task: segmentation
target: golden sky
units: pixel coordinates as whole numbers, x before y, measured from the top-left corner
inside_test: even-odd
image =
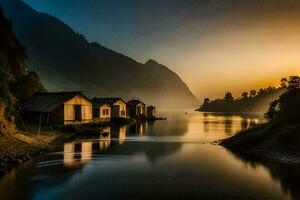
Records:
[[[300,75],[300,0],[153,0],[149,1],[133,0],[113,0],[109,1],[101,0],[84,0],[80,1],[66,0],[46,0],[42,1],[30,0],[24,0],[38,10],[58,17],[69,25],[75,30],[83,34],[90,41],[94,41],[131,57],[140,62],[145,62],[149,59],[154,59],[177,72],[199,99],[206,97],[214,98],[223,96],[225,92],[230,91],[236,96],[249,89],[279,85],[280,78],[296,74]]]

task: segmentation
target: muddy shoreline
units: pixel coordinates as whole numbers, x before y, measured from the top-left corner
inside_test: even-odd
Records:
[[[41,136],[32,135],[34,143],[33,144],[27,143],[13,136],[4,136],[0,138],[0,149],[1,147],[0,156],[1,160],[0,161],[0,179],[8,172],[12,169],[16,167],[20,166],[25,162],[39,155],[45,154],[55,150],[66,142],[74,140],[76,134],[66,133],[61,133],[55,132],[45,136],[43,133]],[[39,141],[39,142],[34,141],[37,140],[43,140],[45,137],[50,138],[49,141],[43,142]],[[3,150],[4,147],[7,150]],[[39,139],[39,137],[43,137],[41,138]]]

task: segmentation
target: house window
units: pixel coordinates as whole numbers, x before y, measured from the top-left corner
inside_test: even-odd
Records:
[[[125,115],[125,111],[121,111],[121,116],[124,116]]]
[[[103,113],[104,116],[108,116],[109,114],[109,109],[103,109],[102,113]]]

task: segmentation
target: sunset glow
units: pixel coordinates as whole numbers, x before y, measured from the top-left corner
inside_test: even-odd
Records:
[[[25,0],[32,6],[37,9],[57,16],[83,34],[91,41],[96,41],[132,57],[143,63],[151,58],[163,63],[179,74],[197,97],[201,99],[206,96],[213,98],[222,97],[226,91],[232,91],[235,96],[241,95],[240,93],[251,89],[279,85],[280,78],[300,73],[300,41],[299,37],[300,31],[300,26],[298,22],[300,18],[300,2],[291,0],[283,1],[278,0],[270,1],[224,1],[180,1],[160,1],[160,9],[154,9],[158,1],[137,1],[133,0],[122,3],[112,0],[108,5],[103,1],[85,3],[83,8],[79,2],[65,1],[64,5],[60,4],[58,0],[45,1]],[[118,15],[113,17],[108,14],[112,11]],[[72,15],[72,13],[79,13],[79,15]]]

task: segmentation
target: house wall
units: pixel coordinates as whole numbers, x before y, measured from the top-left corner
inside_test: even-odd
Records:
[[[63,124],[64,122],[64,107],[63,105],[61,106],[54,111],[55,112],[50,113],[50,120],[52,123],[59,124]]]
[[[85,98],[79,95],[77,95],[77,96],[64,103],[64,117],[65,123],[72,122],[76,121],[75,120],[75,110],[74,106],[77,105],[81,105],[81,115],[82,119],[81,123],[88,123],[92,121],[92,111],[93,113],[92,107],[92,103]]]
[[[145,115],[145,104],[141,103],[137,104],[136,108],[137,106],[136,111],[137,109],[136,113],[138,116],[143,115]]]
[[[112,112],[112,117],[117,117],[126,118],[126,103],[120,100],[116,101],[113,105]]]
[[[99,117],[101,121],[109,121],[111,117],[111,106],[104,104],[106,105],[103,105],[99,108],[100,112],[100,117]],[[108,114],[104,114],[104,110],[108,110]]]
[[[147,107],[147,117],[154,117],[155,115],[155,108],[149,107]]]
[[[137,109],[136,111],[136,106],[128,106],[127,113],[128,111],[129,117],[136,117]]]

